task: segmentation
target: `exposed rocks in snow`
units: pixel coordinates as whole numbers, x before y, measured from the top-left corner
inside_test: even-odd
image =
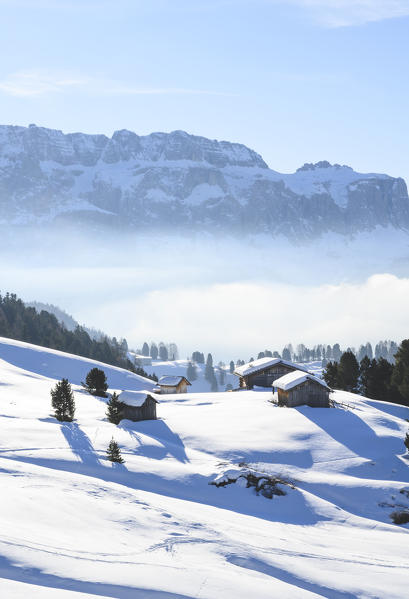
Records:
[[[403,510],[397,510],[391,513],[390,516],[393,522],[398,525],[403,524],[409,523],[409,509],[405,509]]]
[[[240,487],[247,488],[253,488],[257,495],[260,494],[267,498],[272,499],[274,495],[279,496],[287,495],[285,491],[282,487],[287,486],[294,488],[293,484],[278,477],[273,476],[250,469],[246,468],[230,469],[221,474],[213,481],[208,483],[217,487],[224,487],[231,484],[235,484]]]

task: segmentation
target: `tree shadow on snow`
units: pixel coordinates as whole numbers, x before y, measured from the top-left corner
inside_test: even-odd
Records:
[[[74,422],[60,424],[61,430],[72,451],[80,460],[83,464],[91,466],[99,466],[100,464],[98,457],[88,437],[80,428],[78,424]]]
[[[271,565],[257,559],[249,557],[243,557],[236,555],[228,555],[226,558],[228,562],[243,568],[264,574],[292,585],[299,588],[313,593],[317,596],[329,599],[356,599],[356,596],[351,593],[345,591],[334,589],[315,583],[309,581],[279,567]]]
[[[137,455],[160,460],[170,456],[183,463],[189,462],[182,439],[177,434],[173,432],[163,420],[158,420],[134,422],[130,421],[122,422],[120,426],[129,433],[132,437],[138,441]],[[146,443],[138,433],[140,433],[157,441],[160,445],[151,445]]]
[[[403,452],[403,440],[395,436],[378,436],[375,432],[358,414],[351,410],[320,408],[303,408],[297,408],[307,418],[319,427],[337,442],[359,457],[386,465],[384,475],[388,479],[392,478],[388,473],[393,471],[402,475],[404,481],[408,475],[407,468],[397,456]],[[357,467],[346,469],[345,474],[350,470],[353,475],[358,473]],[[377,477],[382,475],[378,471]]]
[[[0,556],[0,578],[6,579],[42,587],[61,590],[66,590],[98,596],[109,597],[117,599],[191,599],[190,596],[183,595],[176,593],[137,588],[134,587],[80,580],[45,573],[38,568],[19,567],[14,564],[4,556]]]
[[[389,415],[403,419],[409,418],[409,406],[400,405],[396,405],[396,404],[367,399],[365,399],[365,403],[376,409]]]

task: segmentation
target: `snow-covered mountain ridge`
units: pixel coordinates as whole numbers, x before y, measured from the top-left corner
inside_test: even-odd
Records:
[[[259,154],[241,144],[211,140],[178,131],[140,136],[127,130],[117,131],[110,138],[104,135],[72,134],[31,125],[27,127],[0,126],[0,223],[16,225],[50,223],[57,221],[100,224],[122,229],[138,230],[152,227],[170,230],[207,231],[214,233],[283,235],[291,239],[313,238],[330,231],[348,235],[371,230],[378,226],[409,230],[409,202],[406,184],[402,179],[380,174],[361,174],[346,166],[331,165],[326,161],[305,165],[292,174],[281,174],[270,169]]]

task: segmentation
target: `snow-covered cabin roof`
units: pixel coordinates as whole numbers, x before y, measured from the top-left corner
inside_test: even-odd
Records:
[[[287,391],[303,383],[309,379],[329,389],[329,388],[325,381],[313,375],[301,370],[296,370],[285,375],[275,380],[271,386],[276,387],[284,391]]]
[[[298,365],[289,361],[284,360],[280,358],[275,358],[265,357],[253,361],[243,365],[236,368],[234,373],[240,376],[246,376],[255,372],[266,369],[279,363],[308,372]]]
[[[183,380],[187,381],[188,386],[192,384],[183,376],[165,375],[159,378],[158,385],[163,386],[176,386]]]
[[[138,391],[126,390],[119,393],[119,400],[129,406],[136,407],[140,407],[144,404],[146,400],[148,395],[158,403],[160,401],[156,398],[155,394],[150,391],[144,390]]]

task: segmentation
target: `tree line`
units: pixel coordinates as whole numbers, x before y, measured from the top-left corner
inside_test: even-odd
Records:
[[[370,359],[366,354],[359,362],[351,349],[341,355],[339,362],[329,361],[326,366],[323,376],[325,381],[331,388],[344,390],[377,400],[409,405],[409,339],[403,341],[394,354],[394,364],[383,357]]]
[[[175,360],[179,359],[179,354],[177,345],[174,342],[167,344],[161,341],[160,343],[151,342],[150,345],[145,341],[143,344],[142,349],[138,349],[136,353],[147,357],[151,357],[153,360],[157,360],[158,358],[163,361],[171,360]]]
[[[137,370],[127,356],[128,346],[125,339],[119,340],[105,336],[98,340],[92,339],[85,329],[78,325],[73,331],[68,330],[54,315],[44,310],[39,312],[33,307],[27,306],[14,294],[6,293],[3,297],[0,293],[0,336],[15,339],[93,359],[117,366],[142,374],[141,369]],[[144,372],[143,377],[148,375]]]
[[[336,343],[332,345],[318,344],[309,349],[303,344],[299,344],[294,347],[291,343],[285,345],[281,352],[268,350],[267,349],[259,352],[256,359],[267,357],[280,358],[290,361],[299,362],[307,362],[321,360],[325,363],[329,361],[335,362],[339,362],[343,353],[348,350],[353,353],[359,362],[366,356],[371,360],[375,358],[377,360],[382,358],[394,364],[394,356],[398,348],[398,344],[394,341],[390,340],[381,340],[373,347],[370,342],[360,345],[358,349],[349,346],[346,350],[342,350],[340,344]],[[235,364],[245,363],[244,361],[238,360]],[[255,357],[251,357],[249,361],[254,361]]]

